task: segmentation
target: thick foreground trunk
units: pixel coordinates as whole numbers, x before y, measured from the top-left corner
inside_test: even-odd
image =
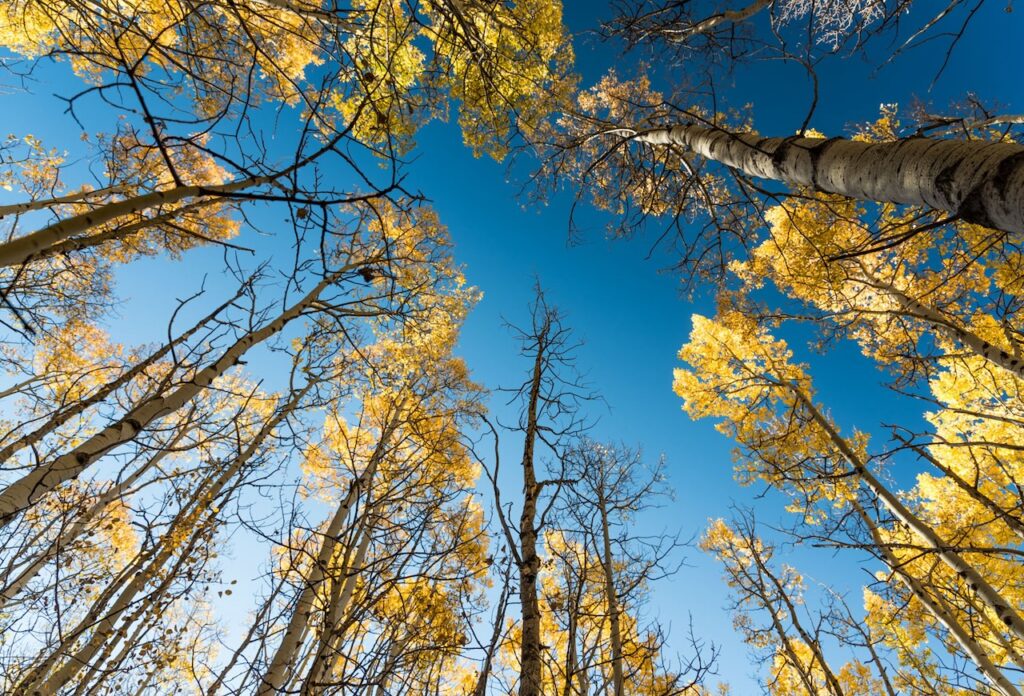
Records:
[[[804,137],[770,138],[696,125],[681,125],[639,132],[633,139],[647,144],[680,147],[753,176],[862,200],[914,205],[945,211],[967,222],[1009,232],[1024,232],[1024,146],[1018,144],[932,139],[919,136],[891,142],[871,143],[838,138],[812,138]]]

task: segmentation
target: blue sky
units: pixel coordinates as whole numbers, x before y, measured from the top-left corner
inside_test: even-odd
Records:
[[[426,194],[453,235],[456,258],[465,265],[468,280],[483,291],[483,298],[466,323],[459,349],[479,382],[490,388],[519,384],[528,368],[504,322],[523,324],[537,278],[583,343],[578,355],[579,366],[607,404],[589,407],[597,422],[590,437],[641,446],[651,459],[663,454],[677,500],[640,520],[642,530],[679,529],[684,537],[700,533],[708,518],[725,514],[731,501],[752,503],[769,523],[785,516],[776,497],[759,500],[732,481],[731,443],[714,431],[712,422],[691,423],[670,387],[676,352],[687,337],[692,312],[713,314],[712,297],[699,293],[691,300],[681,295],[679,278],[661,271],[673,261],[659,251],[648,259],[652,237],[627,240],[605,240],[602,216],[584,210],[580,221],[591,230],[577,246],[567,244],[570,194],[559,195],[541,207],[517,198],[519,184],[502,163],[472,157],[454,124],[432,123],[420,134],[406,182]],[[984,5],[956,50],[942,78],[930,92],[928,87],[941,61],[945,45],[934,41],[873,75],[873,64],[859,57],[833,57],[821,65],[819,107],[811,126],[830,134],[841,134],[852,124],[874,119],[881,103],[908,104],[913,98],[932,103],[938,112],[968,92],[1002,104],[1008,113],[1023,110],[1024,7],[1009,15],[997,1]],[[684,639],[688,613],[692,613],[697,634],[722,646],[720,673],[741,694],[753,691],[753,668],[724,608],[729,598],[715,564],[695,550],[688,553],[689,566],[656,588],[647,614],[672,628],[677,639]],[[124,300],[117,318],[109,322],[115,337],[134,341],[160,339],[175,298],[191,293],[207,270],[219,268],[220,251],[198,249],[176,263],[146,259],[120,271],[117,291]],[[822,398],[843,428],[874,429],[884,418],[913,418],[879,386],[882,376],[850,346],[839,346],[825,356],[813,356],[800,334],[788,335],[801,358],[809,361]],[[798,129],[810,97],[809,84],[800,67],[773,62],[740,68],[722,93],[731,105],[752,104],[757,128],[764,134],[787,135]],[[77,132],[51,93],[71,91],[62,69],[42,71],[32,97],[7,96],[6,131],[50,135],[55,146],[64,146],[69,132]],[[857,557],[805,550],[793,555],[807,576],[844,585],[843,578],[861,579]],[[584,85],[590,85],[614,64],[626,75],[637,61],[591,38],[577,42],[576,50]],[[595,28],[604,4],[567,1],[566,19],[573,33]],[[243,548],[233,551],[240,575],[254,568]],[[514,420],[497,393],[491,406],[501,421]],[[254,240],[271,252],[279,241]],[[519,441],[506,439],[506,450],[514,454]],[[225,281],[215,274],[209,281],[214,288]],[[507,497],[515,488],[515,479],[509,478]],[[99,120],[89,128],[109,128]],[[234,596],[244,604],[245,592]]]

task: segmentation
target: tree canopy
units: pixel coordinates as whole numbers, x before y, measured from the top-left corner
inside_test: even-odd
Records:
[[[0,159],[0,692],[49,696],[192,694],[630,696],[792,695],[897,696],[1024,693],[1024,145],[1011,71],[1021,52],[984,32],[1021,38],[1013,2],[834,0],[620,0],[594,5],[547,0],[72,0],[11,0],[0,6],[0,95],[12,117]]]

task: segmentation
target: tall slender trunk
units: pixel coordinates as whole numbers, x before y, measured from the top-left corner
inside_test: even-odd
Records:
[[[859,517],[864,523],[885,563],[936,620],[941,625],[946,628],[978,668],[981,673],[1002,696],[1021,696],[1020,692],[1009,678],[996,666],[983,648],[975,639],[972,632],[959,623],[949,608],[940,598],[932,596],[918,580],[903,569],[904,565],[884,542],[874,522],[860,504],[854,501],[853,506]]]
[[[624,696],[625,692],[623,669],[622,641],[620,623],[620,611],[619,607],[613,567],[613,559],[607,507],[603,489],[598,491],[598,508],[601,524],[603,555],[600,559],[602,566],[605,584],[606,606],[609,619],[613,677],[613,696]]]
[[[52,414],[48,420],[30,433],[24,435],[0,449],[0,462],[4,462],[19,451],[36,443],[62,425],[92,406],[101,402],[117,390],[128,384],[158,362],[176,347],[188,339],[240,297],[244,289],[244,285],[233,296],[195,323],[188,329],[121,374],[102,385],[96,391],[73,404]]]
[[[790,623],[812,655],[812,664],[807,672],[809,677],[813,682],[813,662],[817,662],[823,673],[829,692],[835,696],[843,696],[844,692],[836,676],[829,665],[822,651],[820,643],[812,636],[808,632],[798,617],[797,609],[783,584],[767,566],[759,553],[755,551],[751,556],[758,569],[758,587],[762,586],[762,578],[767,578],[782,603]],[[769,607],[770,611],[775,614],[775,607]],[[817,695],[817,689],[808,692]],[[781,631],[782,635],[785,641],[785,632]],[[773,621],[777,621],[777,617],[773,616]],[[797,659],[794,652],[793,659]]]
[[[332,590],[326,616],[321,628],[321,633],[311,667],[302,686],[301,693],[305,696],[313,696],[322,690],[321,682],[328,678],[337,653],[330,650],[339,637],[336,633],[341,619],[345,616],[353,596],[359,575],[363,569],[372,539],[369,517],[376,514],[375,510],[369,510],[363,517],[354,541],[358,539],[353,554],[347,554],[342,568],[337,569],[335,576],[332,580]]]
[[[267,627],[265,623],[267,617],[273,607],[274,602],[284,585],[286,578],[282,576],[276,581],[269,595],[250,624],[246,634],[236,650],[232,654],[230,659],[218,673],[212,684],[206,690],[206,696],[215,696],[226,681],[228,676],[236,665],[248,646],[252,643],[257,633],[265,634]]]
[[[758,135],[690,124],[639,131],[632,139],[652,145],[680,147],[753,176],[862,200],[922,206],[942,211],[970,223],[1009,232],[1024,233],[1024,146],[1005,142],[961,141],[914,137],[890,142],[870,143],[838,138],[764,138]]]
[[[135,572],[121,574],[123,579],[131,578],[108,610],[105,599],[101,597],[72,631],[68,633],[60,646],[23,683],[25,693],[55,694],[92,661],[103,646],[112,638],[117,638],[114,628],[121,615],[129,608],[139,594],[179,549],[170,540],[183,533],[188,534],[188,541],[178,555],[177,566],[187,562],[191,551],[203,536],[203,525],[215,519],[218,508],[214,502],[261,447],[276,426],[293,411],[312,385],[308,385],[293,393],[286,404],[279,408],[247,445],[219,474],[215,471],[192,495],[188,503],[184,505],[153,550]],[[69,653],[76,640],[90,629],[94,630],[90,638],[75,654]],[[169,572],[163,580],[163,586],[172,581],[177,573]],[[48,674],[65,654],[68,658],[62,666]]]
[[[382,431],[376,447],[368,462],[365,470],[352,483],[345,497],[340,503],[322,536],[323,540],[303,585],[283,634],[282,639],[267,668],[256,691],[257,696],[271,696],[280,692],[288,679],[289,667],[292,667],[308,627],[316,596],[326,581],[326,570],[330,565],[338,544],[338,538],[353,507],[362,493],[367,490],[399,424],[400,409],[396,409],[388,423]]]
[[[842,455],[853,468],[860,479],[872,493],[898,520],[917,535],[929,549],[974,591],[1011,633],[1024,641],[1024,621],[1013,607],[987,580],[928,525],[918,517],[872,474],[866,465],[798,386],[789,383],[796,396],[807,408],[812,417],[826,433]]]
[[[1024,380],[1024,362],[1001,348],[988,342],[958,322],[947,317],[935,309],[909,296],[892,285],[866,273],[864,278],[853,277],[857,281],[888,294],[911,316],[924,320],[952,338],[980,357]]]
[[[47,548],[36,556],[11,582],[0,589],[0,611],[26,587],[50,561],[56,558],[84,532],[92,521],[108,506],[131,488],[134,484],[168,455],[177,442],[183,438],[187,431],[182,429],[160,450],[134,472],[119,483],[113,484],[84,512],[77,517],[67,529],[60,531]]]
[[[10,523],[17,515],[41,497],[61,484],[76,478],[95,461],[108,451],[131,440],[154,420],[177,411],[230,368],[239,363],[243,355],[252,347],[278,333],[289,323],[315,304],[320,294],[344,273],[362,264],[356,263],[326,277],[304,297],[268,324],[241,337],[212,364],[198,371],[193,378],[167,396],[150,398],[141,403],[114,423],[94,435],[78,446],[47,464],[40,466],[8,486],[0,494],[0,528]]]
[[[538,539],[536,520],[540,488],[536,476],[534,457],[538,428],[538,406],[544,368],[546,329],[538,337],[538,344],[528,398],[522,462],[524,498],[520,522],[519,542],[520,546],[519,591],[522,615],[519,696],[542,696],[542,658],[539,603],[538,598],[538,577],[540,569],[540,561],[537,549]]]
[[[898,696],[896,691],[889,676],[887,668],[875,648],[875,644],[868,628],[862,622],[857,622],[852,626],[864,639],[864,646],[870,656],[870,662],[873,666],[886,691],[886,696]]]
[[[40,696],[56,693],[84,667],[104,644],[113,631],[114,624],[145,586],[163,567],[177,549],[167,542],[171,534],[194,528],[199,515],[203,495],[210,485],[208,480],[203,482],[178,512],[165,534],[149,549],[143,552],[107,586],[78,623],[64,635],[58,646],[24,677],[18,687],[18,693]],[[186,531],[185,549],[191,549],[198,535]],[[92,634],[83,646],[75,650],[78,640],[92,629]]]
[[[921,447],[912,444],[898,434],[896,437],[905,445],[909,446],[919,455],[952,481],[974,500],[988,510],[997,519],[1003,522],[1015,535],[1024,540],[1024,520],[1005,509],[989,496],[980,490],[979,486],[971,483],[958,474],[955,470],[948,466]]]
[[[390,682],[400,657],[404,654],[406,648],[416,634],[407,632],[404,636],[392,640],[388,650],[387,657],[384,661],[379,670],[380,674],[376,688],[374,691],[374,696],[389,696],[388,686]],[[414,616],[405,623],[411,623],[419,618]]]
[[[157,206],[173,204],[190,198],[223,196],[274,181],[272,177],[264,176],[250,178],[219,185],[202,186],[194,185],[177,186],[171,189],[138,195],[128,199],[107,204],[54,223],[22,237],[18,237],[0,245],[0,266],[16,266],[30,261],[36,256],[59,242],[120,217],[147,210]]]
[[[124,185],[116,185],[99,189],[89,190],[81,190],[76,192],[50,198],[12,204],[0,205],[0,218],[13,214],[21,214],[58,205],[78,202],[100,196],[112,195],[127,192],[131,187]]]
[[[815,681],[809,667],[804,665],[796,651],[789,636],[774,607],[768,606],[769,614],[771,618],[772,626],[780,642],[780,646],[794,669],[807,692],[807,696],[819,696],[819,691],[816,687]]]
[[[579,573],[579,582],[574,584],[571,579],[571,571],[567,572],[566,582],[567,590],[567,599],[566,603],[567,623],[565,679],[562,696],[570,696],[574,693],[573,678],[579,679],[575,692],[582,696],[587,696],[585,685],[585,669],[580,667],[580,657],[577,653],[577,639],[579,628],[579,617],[582,600],[586,587],[586,578],[589,572],[589,560],[588,555],[584,553],[581,560],[582,566]],[[570,594],[572,602],[568,601]]]

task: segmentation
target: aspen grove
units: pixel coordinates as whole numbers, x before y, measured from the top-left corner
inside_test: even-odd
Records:
[[[0,92],[8,122],[0,154],[0,693],[21,696],[180,695],[563,696],[1021,696],[1024,692],[1024,125],[1020,75],[1024,28],[1012,0],[352,0],[7,0],[0,2]]]

